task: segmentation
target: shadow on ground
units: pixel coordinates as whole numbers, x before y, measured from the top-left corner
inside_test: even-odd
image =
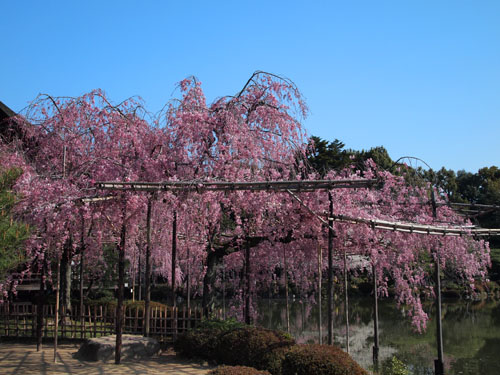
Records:
[[[187,361],[177,357],[171,350],[157,357],[146,360],[136,361],[124,361],[121,365],[116,365],[112,362],[105,363],[99,362],[84,362],[73,358],[73,354],[78,350],[79,344],[62,344],[58,349],[58,363],[53,363],[53,347],[45,344],[40,352],[36,352],[36,345],[30,344],[8,343],[0,343],[0,374],[5,375],[51,375],[55,374],[102,375],[112,374],[151,375],[177,374],[184,375],[203,375],[208,373],[210,366]]]

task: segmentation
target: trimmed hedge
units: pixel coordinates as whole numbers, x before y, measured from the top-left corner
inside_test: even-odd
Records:
[[[345,352],[336,346],[331,346],[314,344],[312,345],[297,345],[290,349],[286,354],[283,363],[283,374],[306,375],[314,374],[317,375],[368,375],[368,373],[362,368]]]
[[[208,375],[272,375],[268,371],[255,369],[255,368],[243,366],[221,366],[211,371],[210,371]]]
[[[188,331],[178,336],[178,338],[174,344],[174,350],[183,357],[192,358],[202,358],[208,360],[213,360],[216,352],[218,333],[209,329],[197,329]]]
[[[217,349],[216,358],[218,362],[230,365],[236,365],[249,366],[268,371],[275,375],[281,374],[282,362],[287,351],[295,344],[295,340],[289,335],[283,332],[261,328],[253,327],[245,327],[232,330],[222,335],[218,340],[219,346]]]
[[[237,370],[230,366],[253,368],[261,372],[252,372],[247,374],[259,374],[268,372],[273,375],[367,375],[366,371],[359,366],[349,355],[337,347],[324,345],[295,345],[295,340],[289,335],[283,332],[244,325],[235,321],[204,321],[199,328],[187,332],[179,336],[173,348],[180,354],[187,357],[197,357],[229,366],[221,367],[219,371],[229,371],[212,373],[218,375],[246,374],[248,372],[229,372]]]
[[[183,356],[190,358],[196,357],[211,360],[215,360],[217,356],[217,351],[219,347],[219,338],[225,333],[235,329],[244,327],[245,325],[235,320],[228,320],[224,321],[220,320],[203,320],[197,328],[186,332],[180,335],[174,345],[174,350]]]
[[[233,321],[204,321],[197,329],[186,332],[179,336],[174,346],[176,352],[188,358],[198,357],[208,360],[214,360],[218,363],[230,365],[237,365],[254,367],[261,370],[268,370],[274,375],[281,375],[282,362],[288,349],[295,344],[295,339],[283,332],[249,326]]]

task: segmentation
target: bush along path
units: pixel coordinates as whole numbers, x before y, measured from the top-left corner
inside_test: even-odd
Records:
[[[288,374],[305,375],[313,374],[320,375],[367,375],[368,373],[363,369],[346,353],[338,347],[323,345],[298,345],[289,334],[279,331],[244,325],[232,320],[226,322],[218,321],[205,321],[196,329],[180,335],[174,347],[177,353],[188,358],[201,358],[219,364],[228,365],[236,367],[224,367],[214,370],[213,375],[260,374],[284,375]],[[249,367],[257,371],[252,372]]]

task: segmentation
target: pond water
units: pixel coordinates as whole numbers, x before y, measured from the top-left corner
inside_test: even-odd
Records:
[[[443,301],[443,337],[445,373],[456,375],[500,375],[500,303],[491,301],[471,302],[462,301]],[[380,361],[390,361],[394,356],[407,365],[412,375],[427,375],[434,374],[433,362],[436,357],[435,320],[429,321],[427,330],[422,335],[414,332],[409,322],[391,301],[381,300],[379,304],[379,321]],[[349,301],[349,318],[350,324],[349,335],[350,353],[355,360],[367,369],[372,369],[373,323],[373,315],[372,298],[355,298]],[[293,300],[290,304],[290,318],[291,334],[301,343],[319,342],[318,315],[318,305],[313,306]],[[284,300],[261,300],[258,305],[259,315],[258,324],[269,328],[286,330],[286,313]],[[343,303],[338,300],[335,311],[334,334],[336,344],[344,347],[346,338],[345,317]],[[325,303],[322,307],[322,334],[324,343],[327,337],[327,308]],[[431,305],[428,312],[429,316],[435,316]]]

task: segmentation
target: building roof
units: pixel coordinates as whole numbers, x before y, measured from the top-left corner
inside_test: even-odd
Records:
[[[0,121],[2,121],[8,118],[16,115],[17,114],[1,101],[0,102]]]
[[[17,113],[0,101],[0,139],[5,142],[9,143],[14,139],[21,139],[24,143],[28,140],[25,139],[25,135],[19,124],[9,121],[9,119],[17,115]]]

